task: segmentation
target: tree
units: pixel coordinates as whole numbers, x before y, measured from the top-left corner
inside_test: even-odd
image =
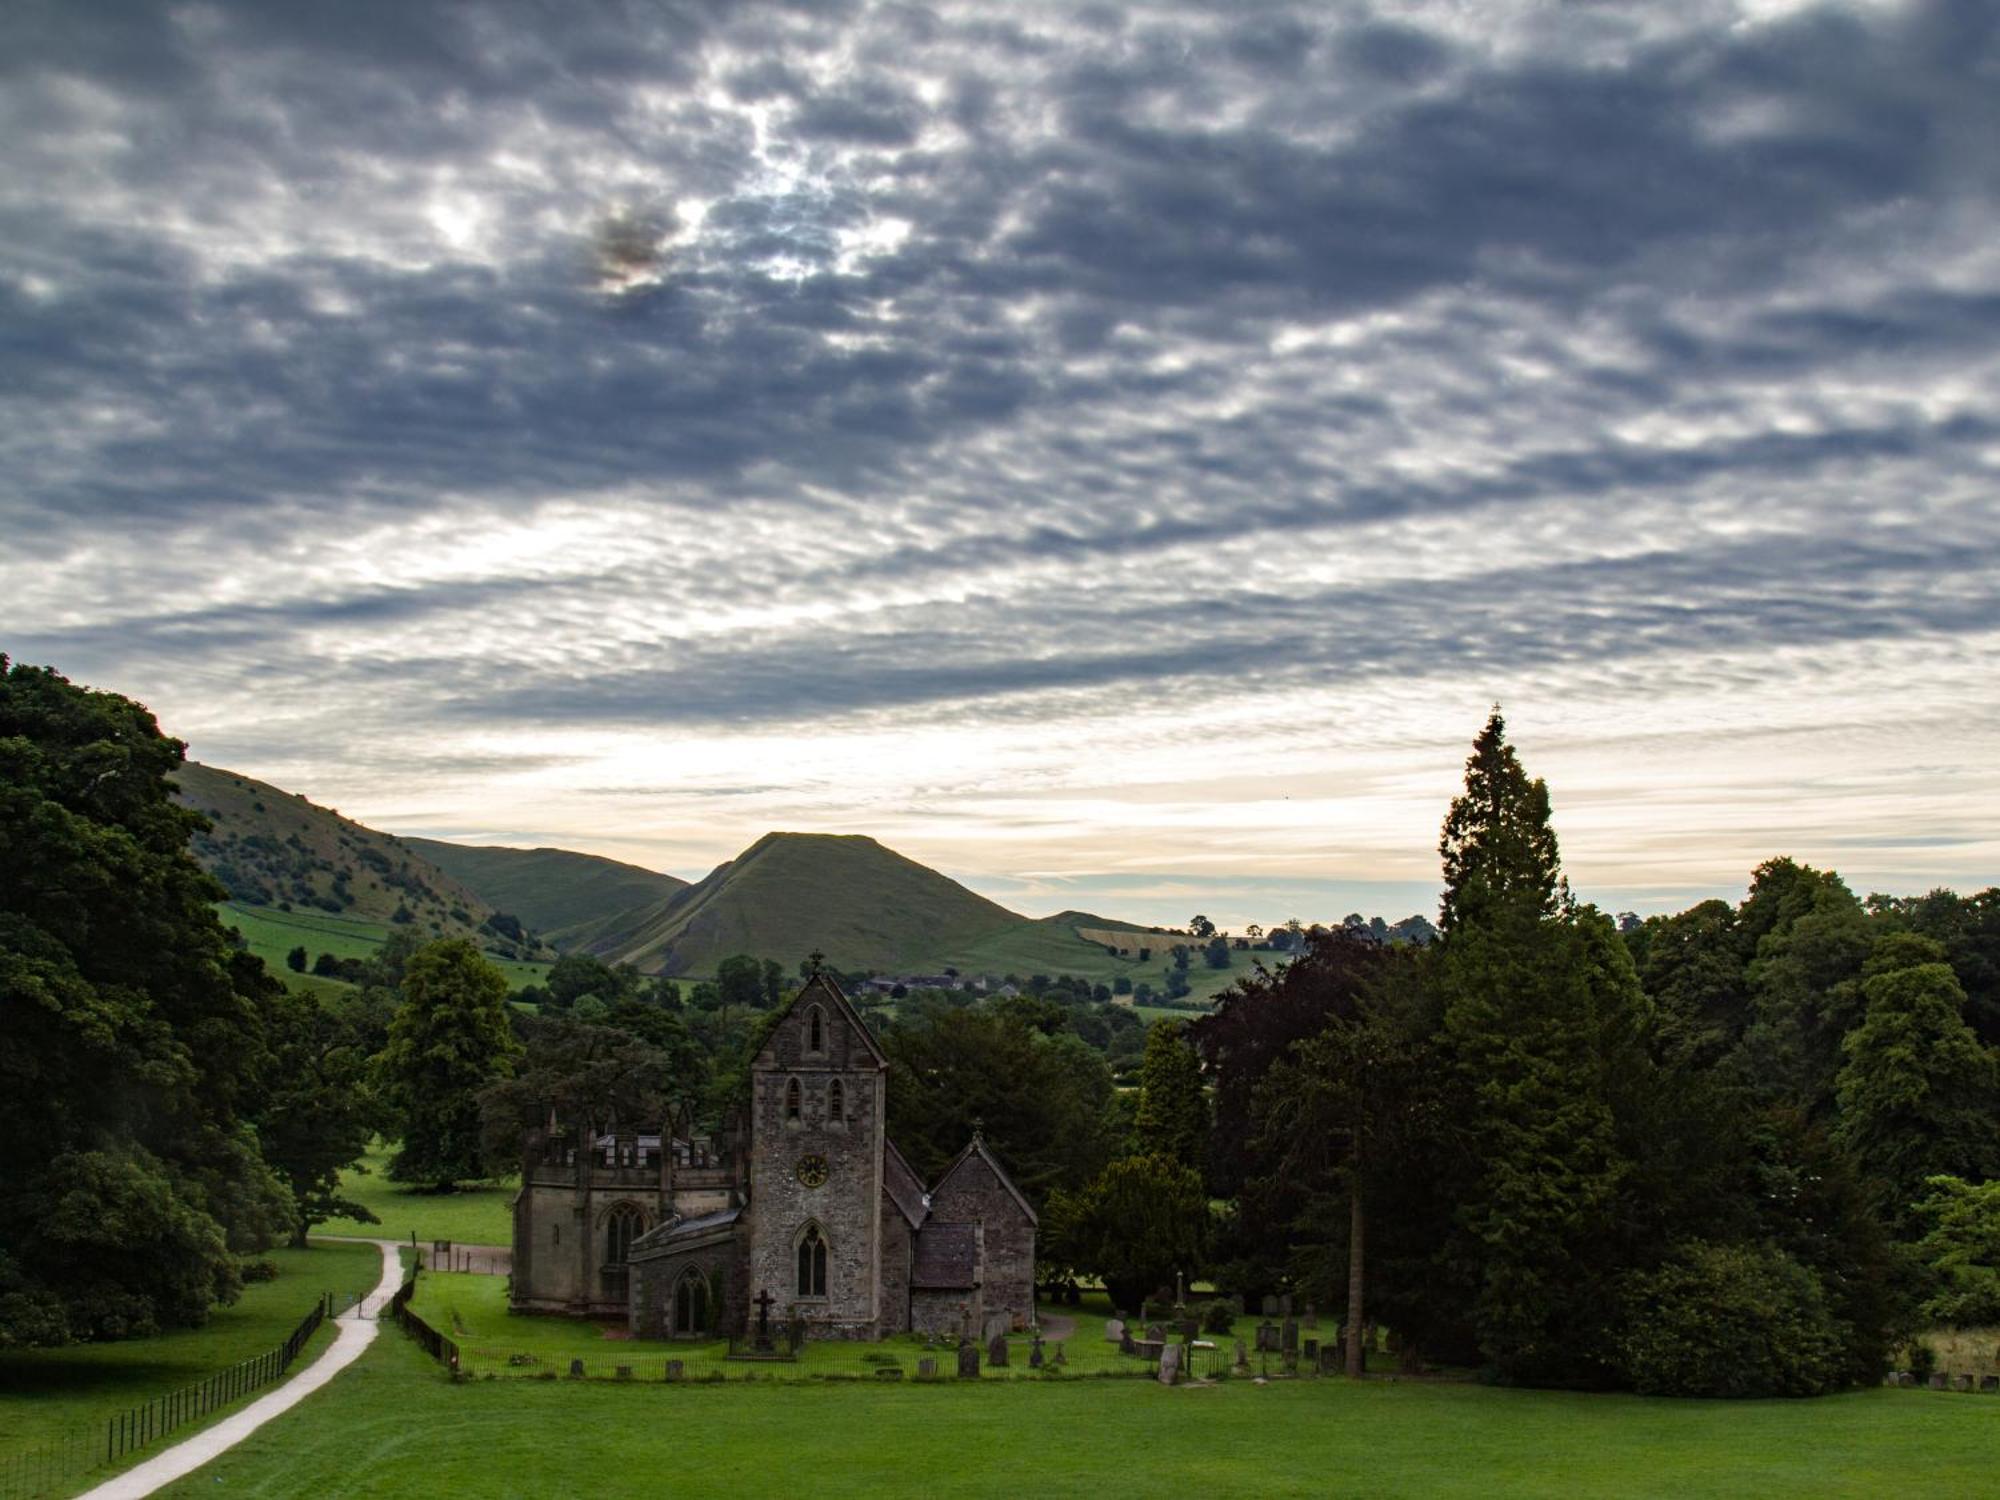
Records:
[[[1142,1155],[1115,1160],[1079,1192],[1056,1194],[1049,1204],[1043,1232],[1049,1239],[1048,1260],[1101,1277],[1114,1306],[1134,1316],[1153,1291],[1173,1284],[1177,1272],[1193,1277],[1206,1258],[1210,1218],[1207,1199],[1199,1173],[1163,1155]]]
[[[722,959],[717,967],[716,983],[719,994],[719,1004],[726,1011],[733,1009],[745,1011],[764,1008],[766,988],[763,965],[755,958],[746,954],[738,954]]]
[[[622,987],[615,972],[601,960],[589,954],[572,953],[563,955],[552,967],[545,982],[552,1004],[558,1009],[568,1010],[586,995],[595,995],[608,1003],[618,998]]]
[[[1216,934],[1215,924],[1205,915],[1197,914],[1189,923],[1189,934],[1198,941],[1205,942]]]
[[[1847,1060],[1835,1086],[1840,1115],[1833,1134],[1868,1169],[1891,1187],[1890,1222],[1906,1229],[1912,1225],[1928,1178],[1940,1175],[1977,1179],[1992,1175],[2000,1163],[1993,1129],[2000,1091],[1993,1052],[1978,1041],[1963,1019],[1964,995],[1949,966],[1934,961],[1876,974],[1862,985],[1867,1004],[1864,1022],[1847,1036],[1843,1049]]]
[[[402,1143],[389,1172],[399,1180],[426,1182],[445,1192],[460,1179],[490,1177],[502,1163],[490,1156],[482,1141],[479,1096],[488,1085],[512,1076],[521,1049],[509,1024],[506,978],[466,939],[446,939],[422,948],[409,962],[403,981],[403,1004],[391,1025],[388,1044],[380,1059],[380,1082],[402,1121]]]
[[[371,1209],[338,1193],[341,1172],[357,1164],[384,1118],[372,1086],[368,1023],[365,1011],[350,1011],[305,995],[274,995],[268,1034],[274,1057],[273,1084],[255,1119],[261,1152],[290,1187],[298,1210],[292,1246],[305,1249],[310,1226],[335,1217],[378,1223]]]
[[[0,1205],[0,1347],[121,1337],[204,1322],[215,1302],[233,1300],[241,1285],[232,1247],[256,1248],[291,1229],[292,1198],[261,1157],[246,1118],[272,1065],[265,1026],[277,991],[260,962],[233,946],[212,906],[225,893],[187,855],[187,839],[206,822],[173,801],[170,779],[185,753],[139,704],[0,657],[0,1118],[0,1158],[8,1163]]]
[[[302,973],[306,972],[308,961],[308,954],[306,948],[302,945],[298,945],[287,954],[287,966],[294,972]]]
[[[1208,1107],[1201,1074],[1200,1057],[1187,1039],[1185,1022],[1162,1021],[1152,1024],[1147,1035],[1136,1120],[1136,1133],[1142,1152],[1162,1156],[1199,1172],[1205,1170],[1208,1132]]]
[[[1928,1196],[1917,1205],[1929,1229],[1918,1249],[1933,1278],[1935,1289],[1922,1310],[1930,1323],[1980,1328],[2000,1322],[2000,1181],[1973,1184],[1944,1174],[1928,1180]]]
[[[1210,968],[1219,969],[1228,969],[1231,964],[1231,953],[1229,941],[1226,935],[1215,935],[1208,943],[1203,950],[1205,961]]]

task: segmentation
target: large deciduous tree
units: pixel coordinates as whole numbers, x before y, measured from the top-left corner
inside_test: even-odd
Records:
[[[185,752],[139,704],[0,657],[0,1160],[7,1162],[0,1200],[0,1346],[115,1337],[199,1322],[240,1287],[232,1246],[259,1246],[291,1228],[291,1197],[262,1159],[247,1120],[271,1062],[265,1031],[271,990],[256,959],[233,949],[211,906],[224,893],[185,852],[202,819],[172,802],[170,779]]]
[[[466,939],[447,939],[426,946],[409,959],[402,981],[403,1003],[391,1024],[388,1043],[380,1059],[380,1075],[386,1095],[400,1115],[403,1141],[390,1169],[393,1177],[449,1190],[459,1179],[491,1177],[506,1164],[490,1156],[483,1143],[480,1096],[487,1087],[512,1076],[521,1049],[510,1028],[506,977]]]

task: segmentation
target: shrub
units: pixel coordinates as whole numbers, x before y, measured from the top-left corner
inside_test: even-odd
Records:
[[[267,1260],[259,1260],[243,1265],[240,1272],[241,1280],[245,1283],[259,1283],[275,1280],[279,1274],[279,1268],[274,1261]]]
[[[1216,1298],[1206,1303],[1200,1313],[1204,1333],[1227,1335],[1232,1333],[1236,1310],[1232,1302],[1225,1298]]]
[[[1634,1389],[1645,1394],[1721,1397],[1803,1396],[1827,1393],[1842,1384],[1843,1344],[1817,1277],[1777,1248],[1688,1242],[1680,1244],[1657,1271],[1628,1274],[1621,1287],[1622,1330],[1616,1342],[1619,1361]]]

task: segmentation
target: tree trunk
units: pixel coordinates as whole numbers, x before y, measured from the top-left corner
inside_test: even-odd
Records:
[[[1351,1191],[1349,1266],[1346,1318],[1347,1344],[1345,1355],[1345,1373],[1350,1378],[1361,1379],[1365,1368],[1364,1257],[1365,1215],[1358,1160]]]

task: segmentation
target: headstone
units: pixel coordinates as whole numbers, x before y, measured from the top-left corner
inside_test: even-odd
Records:
[[[1028,1362],[1030,1368],[1039,1369],[1045,1365],[1044,1342],[1040,1335],[1036,1334],[1032,1339]]]
[[[770,1331],[769,1312],[775,1301],[767,1289],[763,1289],[754,1300],[758,1310],[758,1315],[754,1343],[755,1353],[771,1353],[775,1351]]]
[[[1159,1364],[1158,1379],[1164,1385],[1172,1386],[1178,1382],[1182,1371],[1182,1347],[1177,1344],[1168,1344],[1162,1350]]]
[[[584,1361],[579,1358],[573,1358],[570,1363],[569,1372],[570,1378],[584,1378]]]
[[[680,1381],[684,1375],[684,1361],[677,1359],[670,1359],[665,1362],[664,1378],[669,1381]]]
[[[1239,1371],[1243,1371],[1249,1368],[1246,1345],[1244,1339],[1238,1338],[1234,1340],[1234,1366]]]
[[[1298,1354],[1296,1349],[1288,1349],[1283,1351],[1282,1358],[1282,1369],[1288,1373],[1296,1373],[1298,1368]]]
[[[614,1379],[621,1381],[628,1381],[632,1379],[634,1369],[629,1365],[615,1365],[614,1370]]]
[[[1284,1352],[1297,1353],[1299,1345],[1299,1327],[1297,1321],[1288,1316],[1282,1326],[1281,1347]]]
[[[1262,1298],[1261,1315],[1267,1319],[1277,1316],[1279,1311],[1279,1299],[1273,1295],[1267,1295]]]
[[[1280,1295],[1279,1302],[1279,1314],[1285,1318],[1290,1318],[1293,1313],[1293,1300],[1290,1293]]]
[[[1184,1340],[1190,1340],[1198,1336],[1200,1332],[1200,1323],[1198,1319],[1184,1318],[1177,1322],[1176,1327],[1180,1337]]]
[[[1144,1336],[1146,1341],[1156,1343],[1164,1342],[1166,1337],[1164,1326],[1156,1321],[1147,1325]]]
[[[903,1375],[902,1367],[893,1365],[879,1367],[875,1369],[875,1374],[878,1379],[889,1380],[900,1380]]]
[[[1319,1353],[1320,1370],[1322,1374],[1333,1374],[1340,1373],[1342,1369],[1341,1348],[1337,1343],[1326,1343],[1321,1346]]]
[[[1971,1373],[1961,1373],[1953,1376],[1953,1389],[1969,1392],[1974,1388],[1974,1381]]]
[[[1916,1374],[1909,1371],[1902,1371],[1897,1377],[1899,1385],[1906,1388],[1914,1387],[1918,1383]]]
[[[1137,1353],[1137,1345],[1128,1330],[1121,1333],[1120,1344],[1120,1350],[1121,1354],[1131,1355]]]
[[[960,1344],[958,1351],[958,1375],[962,1378],[977,1378],[980,1373],[980,1362],[978,1346],[969,1340]]]
[[[1315,1338],[1304,1338],[1302,1342],[1301,1355],[1308,1367],[1316,1370],[1318,1366],[1319,1340]]]
[[[983,1339],[988,1342],[997,1337],[1002,1337],[1012,1331],[1012,1315],[1007,1313],[997,1313],[986,1316],[983,1328]]]
[[[1259,1325],[1256,1331],[1256,1347],[1259,1352],[1277,1352],[1280,1347],[1278,1326],[1267,1319]]]
[[[1008,1341],[1004,1335],[996,1334],[989,1341],[987,1351],[988,1364],[994,1368],[1007,1368],[1009,1361]]]
[[[933,1358],[920,1358],[918,1362],[918,1375],[920,1379],[931,1379],[937,1376],[937,1360]]]
[[[1104,1325],[1104,1336],[1107,1341],[1117,1343],[1122,1342],[1125,1337],[1126,1326],[1123,1320],[1116,1318],[1107,1319]]]
[[[1944,1390],[1948,1388],[1948,1376],[1943,1372],[1933,1372],[1928,1378],[1928,1387],[1933,1390]]]
[[[1314,1305],[1309,1303],[1305,1307],[1304,1326],[1310,1329],[1318,1330],[1319,1325],[1318,1316]]]
[[[2000,1375],[1986,1375],[1981,1378],[1979,1388],[1982,1393],[1991,1393],[2000,1392]]]

